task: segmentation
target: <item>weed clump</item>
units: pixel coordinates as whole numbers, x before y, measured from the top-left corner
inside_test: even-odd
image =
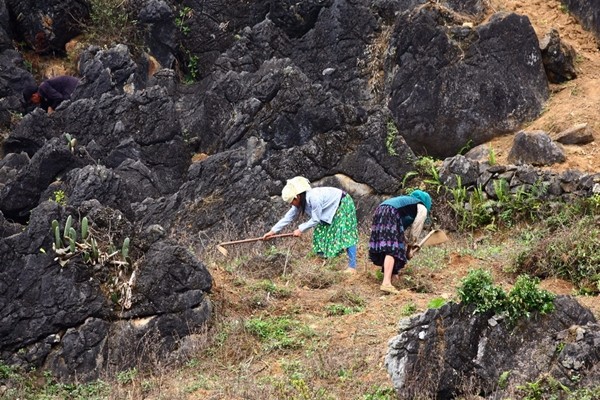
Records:
[[[541,239],[533,246],[525,250],[518,255],[514,263],[515,270],[542,278],[553,276],[567,280],[575,284],[582,293],[592,294],[600,292],[600,229],[598,229],[593,217],[589,216],[580,219],[577,223],[557,229],[550,234]]]

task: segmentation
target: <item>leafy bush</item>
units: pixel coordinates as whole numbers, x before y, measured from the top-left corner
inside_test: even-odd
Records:
[[[537,312],[544,314],[554,311],[553,301],[555,296],[551,293],[538,287],[539,279],[523,275],[518,277],[514,286],[508,294],[500,287],[493,284],[493,280],[490,272],[481,269],[473,270],[462,280],[458,290],[459,299],[462,303],[475,305],[477,312],[492,312],[506,315],[512,323],[524,317],[529,318],[532,312]]]
[[[492,182],[495,199],[489,197],[480,185],[471,190],[462,185],[461,178],[457,176],[457,184],[455,188],[448,188],[447,191],[451,197],[450,204],[458,221],[458,227],[463,230],[471,230],[483,227],[494,232],[501,225],[508,227],[513,226],[515,222],[521,220],[534,221],[544,217],[542,210],[544,203],[542,199],[547,189],[545,185],[541,182],[532,185],[520,187],[512,194],[508,182],[501,179]]]
[[[466,277],[462,280],[458,290],[459,299],[462,303],[469,304],[474,304],[476,307],[476,312],[482,312],[503,310],[506,300],[506,295],[503,289],[494,285],[491,273],[482,269],[471,270]]]
[[[542,314],[551,313],[554,309],[553,301],[555,297],[552,293],[538,288],[539,279],[530,277],[526,275],[520,275],[517,279],[507,298],[507,302],[506,306],[509,319],[514,321],[522,317],[529,318],[531,312],[538,312]]]

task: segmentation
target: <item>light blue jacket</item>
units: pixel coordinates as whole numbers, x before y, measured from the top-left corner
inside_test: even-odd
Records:
[[[343,191],[337,188],[329,187],[317,187],[311,189],[306,192],[306,205],[305,210],[306,214],[310,216],[311,219],[299,225],[298,229],[303,232],[317,225],[322,222],[330,225],[339,206]],[[300,212],[300,208],[292,206],[290,210],[275,224],[271,230],[276,233],[280,231],[297,217]]]

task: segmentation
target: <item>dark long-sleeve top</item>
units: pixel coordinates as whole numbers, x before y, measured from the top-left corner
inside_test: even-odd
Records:
[[[69,99],[77,86],[80,82],[78,78],[71,76],[59,76],[47,80],[41,83],[38,89],[38,93],[42,96],[42,107],[46,109],[51,106],[54,109],[64,101]]]
[[[399,196],[388,199],[380,204],[382,205],[390,206],[397,209],[401,218],[403,227],[408,230],[407,234],[413,242],[417,240],[422,230],[428,212],[425,206],[417,199],[411,196]]]

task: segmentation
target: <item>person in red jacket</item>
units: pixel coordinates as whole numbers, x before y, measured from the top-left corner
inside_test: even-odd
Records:
[[[80,81],[77,77],[66,76],[59,76],[45,80],[39,86],[31,85],[26,88],[23,93],[26,103],[41,107],[49,113],[51,113],[64,101],[70,99],[72,94]]]

